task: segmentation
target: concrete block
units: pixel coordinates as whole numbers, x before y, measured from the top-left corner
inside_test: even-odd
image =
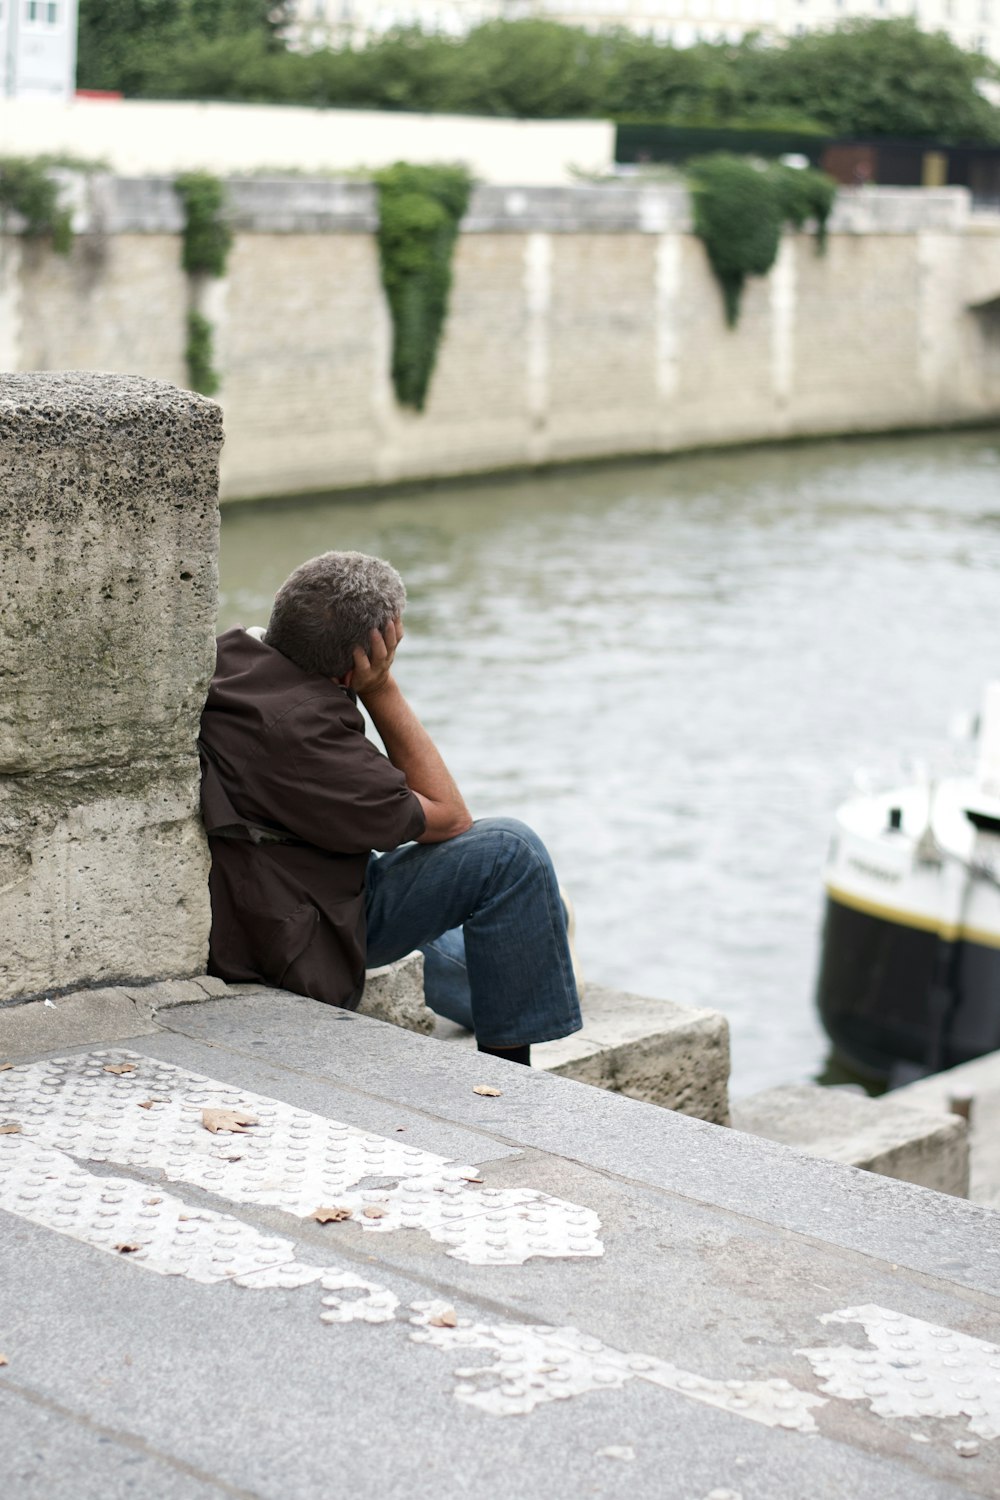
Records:
[[[900,1103],[942,1112],[949,1111],[952,1102],[965,1101],[969,1111],[970,1178],[968,1196],[972,1201],[1000,1209],[1000,1052],[994,1052],[895,1090],[892,1097]]]
[[[795,1085],[767,1090],[732,1105],[732,1124],[737,1130],[791,1146],[812,1155],[961,1197],[969,1196],[969,1149],[966,1122],[953,1114],[899,1102],[894,1094],[875,1099],[841,1089],[828,1089],[813,1085]]]
[[[415,952],[394,963],[367,970],[364,995],[358,1009],[360,1013],[419,1033],[430,1034],[434,1029],[435,1017],[425,1004],[423,989],[423,957],[419,952]]]
[[[180,755],[189,757],[214,657],[212,640],[217,601],[217,468],[222,436],[220,407],[188,391],[132,376],[74,373],[7,376],[0,381],[0,643],[4,668],[0,680],[0,774],[17,775]]]
[[[72,374],[4,377],[0,382],[0,870],[0,1001],[107,982],[189,975],[204,969],[208,937],[207,850],[198,815],[197,727],[212,663],[217,581],[217,472],[222,415],[214,403],[162,383],[115,375]]]
[[[729,1124],[728,1090],[729,1062],[728,1022],[719,1012],[697,1009],[589,984],[583,989],[583,1030],[567,1038],[532,1047],[533,1067],[717,1124]],[[437,1021],[437,1037],[455,1044],[474,1046],[472,1035],[447,1022]]]

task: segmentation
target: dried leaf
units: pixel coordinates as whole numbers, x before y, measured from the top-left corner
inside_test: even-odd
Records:
[[[231,1163],[237,1162],[243,1159],[242,1155],[236,1154],[224,1154],[216,1159]]]
[[[13,1068],[14,1065],[10,1063],[2,1063],[0,1066],[0,1072],[7,1071]]]
[[[146,1100],[138,1102],[138,1107],[148,1110],[157,1104],[163,1104],[170,1102],[168,1098],[152,1097]]]
[[[320,1223],[337,1222],[350,1219],[353,1211],[348,1207],[319,1207],[309,1216],[314,1220]]]
[[[122,1063],[106,1065],[103,1069],[106,1073],[117,1075],[122,1075],[132,1073],[136,1071],[136,1065],[132,1063]]]
[[[243,1111],[217,1108],[202,1110],[202,1123],[204,1128],[213,1133],[223,1132],[246,1133],[246,1127],[259,1124],[258,1118]]]
[[[14,1123],[10,1123],[0,1126],[0,1135],[5,1135],[10,1134],[21,1133],[21,1128],[20,1124]]]
[[[0,1352],[0,1367],[9,1365],[8,1357],[4,1354]]]
[[[139,1250],[143,1247],[138,1243],[130,1242],[123,1242],[116,1244],[113,1248],[120,1253],[125,1254],[131,1253]]]
[[[373,1219],[381,1219],[387,1216],[387,1210],[377,1206],[368,1206],[363,1209],[363,1215],[368,1218]]]
[[[162,1202],[162,1198],[158,1196],[149,1197],[143,1200],[145,1205],[150,1206],[158,1205]]]
[[[445,1309],[431,1317],[428,1321],[428,1326],[446,1328],[453,1328],[457,1326],[457,1317],[455,1311],[450,1309]]]
[[[494,1097],[501,1096],[502,1091],[492,1086],[482,1084],[474,1086],[473,1092],[481,1096]]]

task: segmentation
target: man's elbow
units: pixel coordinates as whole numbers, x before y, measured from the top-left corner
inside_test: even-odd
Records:
[[[417,839],[417,843],[433,843],[450,841],[466,832],[472,827],[473,819],[466,808],[458,809],[425,805],[426,825],[424,831]]]

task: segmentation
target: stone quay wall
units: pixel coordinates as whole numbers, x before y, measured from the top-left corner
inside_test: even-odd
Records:
[[[420,415],[398,408],[389,377],[391,326],[379,276],[374,189],[361,181],[236,179],[228,184],[235,238],[225,277],[199,289],[199,305],[213,323],[226,429],[221,496],[239,499],[764,440],[989,421],[1000,413],[1000,216],[973,214],[965,190],[874,189],[840,195],[825,256],[807,233],[788,233],[770,276],[748,282],[739,327],[728,330],[703,246],[691,231],[687,193],[673,185],[477,188],[456,249],[451,306],[427,409]],[[69,258],[10,234],[0,242],[0,361],[11,370],[100,368],[185,384],[186,316],[193,292],[180,264],[181,211],[169,178],[92,178],[78,185],[77,238]]]
[[[72,374],[0,378],[0,1002],[114,981],[184,976],[205,971],[209,927],[208,854],[198,812],[197,725],[214,659],[218,540],[217,471],[222,412],[214,403],[164,384],[127,376]]]

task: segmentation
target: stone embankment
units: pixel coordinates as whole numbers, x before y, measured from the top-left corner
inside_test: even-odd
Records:
[[[671,185],[481,186],[474,194],[456,246],[450,310],[426,409],[418,415],[397,405],[390,380],[391,329],[378,266],[376,191],[359,181],[242,179],[227,183],[235,240],[224,275],[194,289],[181,264],[182,207],[169,177],[135,179],[94,176],[79,185],[75,244],[66,258],[10,234],[1,239],[0,360],[9,370],[99,368],[187,383],[188,312],[195,304],[206,321],[228,436],[222,459],[222,498],[236,499],[365,486],[614,456],[661,454],[708,445],[981,422],[1000,413],[1000,216],[973,213],[965,190],[877,189],[840,194],[824,255],[810,233],[787,234],[772,273],[749,283],[738,328],[729,330],[703,245],[692,233],[687,192]]]

